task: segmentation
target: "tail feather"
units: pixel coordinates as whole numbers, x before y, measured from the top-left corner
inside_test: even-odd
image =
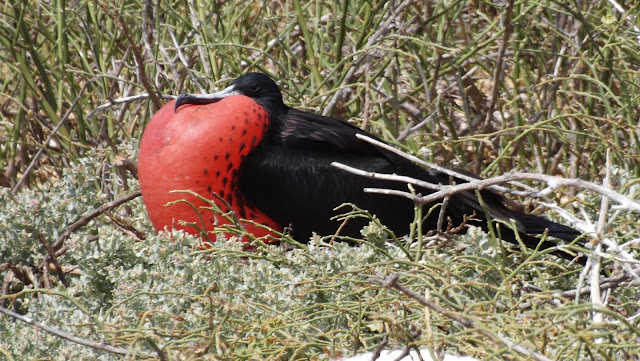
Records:
[[[486,188],[479,191],[464,191],[451,196],[447,204],[446,215],[457,224],[466,223],[478,226],[486,230],[488,229],[487,218],[509,222],[514,221],[519,237],[510,229],[502,228],[500,236],[502,240],[518,245],[520,239],[526,247],[533,249],[539,248],[546,249],[558,246],[559,240],[570,242],[581,236],[581,232],[569,227],[545,219],[541,217],[521,212],[523,207],[517,207],[500,193]],[[399,173],[436,184],[457,184],[466,183],[464,179],[454,177],[436,170],[425,170],[401,158],[392,158],[394,166],[389,173]],[[574,260],[576,255],[560,249],[556,249],[550,253],[565,259]],[[456,171],[472,178],[482,179],[475,174],[462,170],[456,169]],[[433,194],[433,189],[419,188],[417,190],[422,194]],[[429,228],[436,229],[436,221],[432,218],[429,224]],[[550,236],[542,244],[540,236],[546,233]],[[397,172],[396,164],[402,164],[402,172]],[[576,261],[584,264],[586,257],[582,257]],[[475,215],[473,220],[469,220],[465,216]],[[585,244],[582,239],[579,244]]]
[[[524,232],[528,234],[543,234],[548,229],[549,235],[566,241],[572,241],[579,237],[582,233],[570,227],[550,221],[540,217],[530,214],[514,212],[513,216],[524,228]]]
[[[583,234],[582,233],[570,227],[559,224],[534,215],[523,213],[513,211],[511,216],[523,228],[520,230],[520,238],[527,247],[535,249],[539,244],[541,249],[547,249],[558,245],[551,240],[547,239],[541,245],[541,239],[531,235],[541,235],[548,231],[548,236],[570,242],[572,242]],[[575,255],[562,250],[556,250],[551,253],[567,260],[575,260]],[[586,261],[583,256],[576,261],[583,263]],[[580,240],[580,244],[584,244],[584,240]],[[512,242],[516,240],[512,240],[504,239]]]

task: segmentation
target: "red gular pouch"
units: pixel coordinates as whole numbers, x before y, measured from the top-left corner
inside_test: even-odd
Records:
[[[247,202],[238,189],[238,175],[244,159],[260,142],[269,124],[268,113],[251,98],[243,95],[234,95],[206,105],[184,105],[176,113],[173,100],[163,106],[152,118],[146,128],[141,140],[138,159],[138,173],[143,202],[155,231],[174,228],[198,235],[205,232],[213,242],[216,238],[213,232],[215,228],[236,223],[219,213],[234,211],[240,226],[255,237],[274,235],[266,226],[278,232],[283,228],[261,211]],[[220,212],[211,211],[212,205],[207,200],[213,202]],[[250,240],[246,237],[241,237],[243,243]],[[188,225],[182,223],[190,223],[198,226]]]

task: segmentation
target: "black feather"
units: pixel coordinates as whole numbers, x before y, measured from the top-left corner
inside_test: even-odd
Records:
[[[270,126],[258,146],[247,156],[239,171],[239,189],[246,199],[283,226],[291,226],[293,237],[303,242],[314,232],[323,235],[334,234],[341,223],[329,219],[339,213],[333,209],[343,203],[353,203],[375,215],[388,227],[398,235],[406,234],[414,217],[414,205],[410,200],[394,196],[364,193],[363,188],[383,188],[407,191],[407,186],[397,182],[361,177],[331,166],[334,161],[368,171],[404,175],[432,183],[449,184],[449,175],[425,169],[397,155],[356,138],[356,133],[379,139],[367,132],[340,120],[289,108],[283,103],[280,91],[274,82],[264,74],[251,73],[238,78],[232,85],[232,90],[251,97],[268,111],[270,118]],[[531,248],[537,247],[540,240],[534,237],[548,231],[549,236],[572,242],[581,232],[536,216],[515,211],[505,206],[505,200],[501,195],[489,190],[481,190],[481,195],[490,217],[508,222],[514,221],[525,245]],[[446,207],[445,214],[454,226],[461,224],[465,216],[473,216],[467,223],[487,229],[487,218],[474,192],[470,191],[452,195]],[[358,236],[366,221],[353,219],[340,231],[342,235]],[[435,229],[437,225],[438,211],[432,216],[427,218],[422,226],[424,230]],[[503,226],[500,235],[506,241],[517,243],[515,233]],[[557,255],[569,259],[574,257],[562,251],[554,251]],[[422,195],[431,194],[433,190],[416,188]],[[548,241],[541,245],[543,249],[557,245]],[[456,178],[455,183],[464,182]]]

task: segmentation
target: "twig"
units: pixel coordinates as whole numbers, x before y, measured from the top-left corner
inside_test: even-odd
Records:
[[[350,173],[374,179],[381,179],[399,182],[402,183],[406,183],[437,191],[442,191],[446,189],[451,186],[431,183],[411,177],[393,174],[387,174],[361,170],[338,162],[333,162],[332,166],[346,171]]]
[[[640,287],[640,280],[634,280],[631,274],[621,274],[618,276],[602,280],[600,284],[600,290],[607,290],[619,287],[626,283],[626,287]],[[591,288],[589,287],[581,287],[576,289],[552,293],[550,296],[553,300],[572,298],[579,298],[579,296],[590,294]],[[546,300],[531,300],[521,303],[518,307],[524,310],[528,309],[535,303],[541,302]],[[528,288],[532,288],[532,285],[524,285]],[[535,291],[541,291],[538,287]],[[557,306],[561,305],[553,303]]]
[[[396,139],[396,141],[401,142],[405,140],[409,135],[415,132],[429,123],[437,116],[437,109],[432,112],[425,118],[417,124],[411,127],[408,127],[400,133]],[[438,99],[438,101],[435,105],[436,109],[439,104],[440,99]]]
[[[11,191],[12,195],[16,194],[26,179],[27,179],[35,164],[42,154],[50,142],[64,124],[69,117],[79,101],[87,87],[95,81],[91,79],[89,82],[85,83],[69,108],[57,125],[53,130],[31,161],[29,165],[23,173],[22,177],[20,179],[16,184]]]
[[[483,335],[495,340],[499,341],[518,353],[530,357],[535,360],[544,361],[551,361],[550,359],[539,353],[528,349],[522,346],[516,344],[505,336],[500,334],[494,335],[480,328],[476,322],[459,314],[448,310],[429,300],[402,284],[398,282],[399,277],[398,273],[393,275],[383,276],[369,279],[387,288],[395,289],[415,300],[439,314],[451,319],[459,323],[463,326],[467,328],[476,330]]]
[[[42,267],[45,272],[45,281],[47,282],[49,281],[48,276],[48,267],[47,265],[50,261],[54,266],[57,274],[63,284],[68,287],[67,281],[61,266],[56,257],[55,252],[46,240],[42,233],[38,232],[38,238],[41,243],[45,248],[47,252],[47,256],[46,256]]]
[[[87,224],[93,219],[104,212],[116,207],[133,199],[141,195],[141,191],[136,191],[113,201],[106,203],[98,208],[86,214],[67,228],[58,238],[52,247],[55,251],[56,250],[61,247],[62,244],[73,232]]]
[[[66,332],[36,321],[29,317],[17,313],[3,307],[0,307],[0,312],[20,321],[27,323],[63,339],[85,346],[115,354],[126,355],[131,355],[133,352],[125,348],[109,345],[103,342],[97,342],[78,337]],[[135,351],[135,355],[150,358],[157,358],[161,355],[156,352],[150,353]]]
[[[553,189],[563,186],[567,186],[591,190],[613,199],[621,204],[615,208],[622,208],[640,213],[640,204],[610,189],[588,182],[578,179],[570,179],[534,173],[526,173],[520,172],[514,173],[510,173],[500,176],[484,179],[477,179],[464,183],[453,185],[440,185],[432,184],[410,177],[364,171],[336,162],[332,162],[333,166],[344,170],[354,174],[377,179],[383,179],[412,184],[426,188],[435,189],[441,186],[441,190],[422,197],[416,196],[410,193],[396,190],[373,188],[365,188],[365,192],[395,195],[404,197],[421,204],[427,204],[451,195],[472,190],[495,189],[494,185],[523,180],[533,180],[547,182]],[[535,197],[535,193],[530,196]]]
[[[601,296],[600,281],[601,258],[599,255],[602,249],[602,243],[598,242],[594,250],[594,254],[589,256],[589,260],[591,264],[590,277],[591,291],[590,293],[592,305],[596,308],[604,307]],[[601,201],[597,231],[598,238],[603,238],[609,205],[609,198],[605,195]],[[607,149],[606,154],[605,177],[603,181],[603,187],[610,188],[610,149]],[[601,323],[603,320],[603,316],[601,312],[594,312],[593,317],[594,323]],[[602,341],[602,339],[596,339],[596,341]]]
[[[625,209],[640,213],[640,203],[633,200],[609,188],[579,179],[571,179],[535,173],[515,172],[487,179],[479,179],[442,167],[425,162],[416,157],[409,155],[386,144],[366,136],[357,133],[356,137],[400,155],[407,159],[430,167],[437,171],[459,178],[468,182],[456,185],[445,185],[441,191],[422,198],[424,203],[432,202],[445,196],[470,190],[474,190],[487,188],[499,191],[508,190],[503,187],[496,187],[496,185],[514,181],[533,180],[547,183],[550,190],[543,194],[547,194],[558,187],[574,187],[596,192],[613,200],[620,204],[611,209]],[[403,182],[425,187],[424,182],[413,178],[412,182],[407,182],[412,177],[398,176],[364,171],[335,162],[332,165],[355,174],[377,178]],[[542,192],[526,192],[522,194],[532,197],[540,197]],[[434,189],[435,184],[429,188]]]
[[[381,354],[381,353],[388,344],[388,335],[385,335],[380,343],[376,348],[372,354],[371,359],[371,361],[375,361],[380,358]]]
[[[117,8],[111,6],[111,8],[107,6],[107,3],[98,2],[97,3],[108,16],[116,23],[122,31],[133,53],[137,67],[139,79],[142,83],[156,109],[160,109],[162,105],[159,100],[155,87],[150,82],[145,69],[145,61],[141,53],[136,40],[134,39],[124,18]]]
[[[405,347],[400,354],[396,357],[394,361],[401,361],[407,356],[410,354],[411,348],[410,346],[405,346]],[[419,353],[418,354],[419,356]]]
[[[357,138],[364,141],[394,153],[413,162],[434,170],[466,181],[473,181],[479,179],[478,177],[472,177],[467,174],[461,173],[445,167],[443,167],[433,163],[427,162],[419,158],[406,153],[387,144],[362,134],[356,134]],[[526,191],[520,191],[498,186],[493,186],[492,189],[502,192],[519,196],[532,197],[530,196],[540,197],[550,193],[553,190],[546,191],[546,190],[534,192]]]
[[[490,101],[486,109],[485,120],[485,127],[488,126],[493,118],[493,112],[497,103],[502,74],[502,70],[505,53],[509,43],[509,39],[512,32],[512,27],[511,23],[514,4],[514,0],[509,0],[507,6],[506,13],[504,16],[504,31],[502,43],[498,55],[494,71]]]
[[[96,108],[89,113],[88,113],[86,117],[89,118],[93,117],[96,113],[103,110],[118,104],[130,103],[135,101],[149,98],[149,93],[142,93],[140,94],[131,96],[123,97],[109,101],[109,102],[101,105]],[[177,96],[172,95],[158,94],[158,97],[164,99],[173,99]]]

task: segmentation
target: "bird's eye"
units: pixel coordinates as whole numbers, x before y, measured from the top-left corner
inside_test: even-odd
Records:
[[[249,90],[254,93],[258,93],[260,91],[260,87],[256,84],[252,84],[249,86]]]

